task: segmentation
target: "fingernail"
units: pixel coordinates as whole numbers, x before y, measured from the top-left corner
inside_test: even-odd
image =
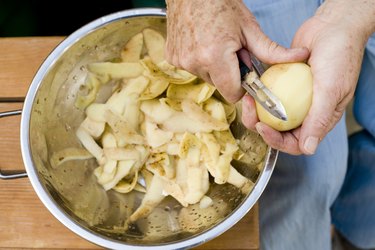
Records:
[[[258,122],[257,124],[256,122],[255,127],[258,133],[262,136],[264,135],[264,133],[262,129],[260,124]]]
[[[307,153],[312,155],[313,154],[314,154],[317,148],[319,141],[317,137],[309,136],[305,141],[304,145],[304,149]]]

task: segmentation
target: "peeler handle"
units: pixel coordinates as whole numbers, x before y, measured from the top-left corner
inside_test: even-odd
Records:
[[[239,66],[241,78],[242,81],[244,78],[250,71],[249,67],[240,59],[238,59],[239,61]]]

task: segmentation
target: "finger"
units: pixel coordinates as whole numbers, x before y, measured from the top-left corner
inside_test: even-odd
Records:
[[[259,122],[257,115],[256,109],[255,102],[253,98],[247,94],[246,93],[242,99],[242,122],[246,128],[247,128],[254,131],[256,130],[255,125],[258,121]]]
[[[176,67],[180,68],[180,66],[178,60],[178,55],[175,49],[174,45],[171,45],[174,43],[172,38],[168,37],[166,41],[166,44],[164,52],[165,58],[168,63],[175,66]]]
[[[299,155],[302,153],[299,147],[299,141],[298,139],[300,131],[300,128],[287,132],[280,132],[273,129],[262,122],[258,122],[255,126],[257,131],[262,137],[266,144],[273,148],[289,154],[295,155]]]
[[[290,62],[295,62],[306,61],[309,55],[309,52],[307,48],[296,48],[288,49],[284,47],[273,41],[258,28],[250,34],[246,33],[247,45],[247,49],[252,52],[255,56],[263,62],[267,64],[272,64]]]
[[[314,92],[312,104],[308,114],[305,119],[302,125],[301,130],[300,144],[299,146],[302,152],[309,155],[314,154],[317,148],[319,143],[333,127],[336,122],[342,117],[342,113],[336,111],[336,102],[335,98],[332,98],[332,92],[325,90],[319,90],[314,87]]]
[[[243,88],[241,87],[239,65],[237,56],[236,52],[229,51],[227,50],[219,57],[212,61],[216,63],[211,64],[209,70],[209,75],[212,81],[218,90],[227,101],[233,103],[237,102],[243,96],[245,92]]]
[[[202,69],[202,70],[197,71],[196,75],[198,76],[206,82],[212,85],[213,85],[213,82],[208,73],[208,72]]]
[[[248,51],[245,49],[240,49],[237,53],[237,55],[239,59],[240,60],[247,65],[248,68],[252,68],[251,58],[250,55],[249,51]]]

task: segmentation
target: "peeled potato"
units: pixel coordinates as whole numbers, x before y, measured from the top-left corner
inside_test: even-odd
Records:
[[[287,114],[287,121],[284,121],[275,117],[265,110],[260,104],[256,102],[256,108],[259,120],[262,122],[279,131],[287,131],[295,128],[301,125],[310,108],[312,100],[313,88],[312,84],[313,82],[311,70],[307,64],[303,63],[286,63],[284,64],[277,64],[272,66],[261,76],[261,80],[270,90],[274,95],[278,97],[284,106]]]

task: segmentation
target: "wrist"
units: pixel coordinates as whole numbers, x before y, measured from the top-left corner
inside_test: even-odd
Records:
[[[375,1],[357,0],[326,0],[316,12],[316,16],[325,22],[331,24],[342,26],[346,26],[347,29],[354,32],[356,34],[360,35],[363,39],[367,40],[371,34],[375,32],[375,24],[374,20],[375,12]]]

